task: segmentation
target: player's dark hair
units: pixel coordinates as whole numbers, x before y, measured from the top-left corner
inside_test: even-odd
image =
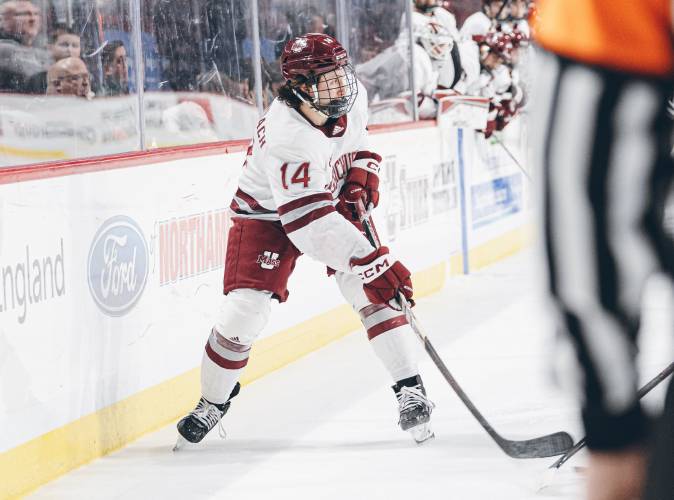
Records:
[[[287,80],[285,84],[279,88],[278,93],[278,99],[285,104],[291,108],[298,110],[302,102],[293,91],[291,87],[297,85],[297,83],[294,83],[289,80]]]

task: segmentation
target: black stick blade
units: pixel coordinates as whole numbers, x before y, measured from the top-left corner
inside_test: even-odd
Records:
[[[555,433],[532,439],[520,441],[501,439],[496,440],[498,444],[507,455],[513,458],[523,459],[530,458],[542,458],[562,455],[568,451],[574,444],[573,439],[567,432],[557,432]]]

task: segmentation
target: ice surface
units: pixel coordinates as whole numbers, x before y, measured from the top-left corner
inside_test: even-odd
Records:
[[[430,397],[437,405],[432,418],[436,438],[418,447],[407,433],[398,430],[395,398],[388,379],[361,331],[350,335],[246,387],[236,399],[224,422],[229,436],[223,442],[214,431],[200,448],[171,452],[177,436],[173,425],[140,439],[120,451],[89,464],[39,489],[31,499],[164,499],[311,500],[380,499],[524,500],[533,499],[580,500],[583,477],[574,470],[587,458],[582,452],[565,465],[549,487],[537,492],[548,466],[556,459],[514,460],[503,454],[471,416],[421,350],[421,371]],[[551,331],[531,280],[531,252],[525,252],[467,277],[452,277],[442,292],[419,301],[415,312],[449,368],[491,424],[507,439],[525,439],[561,430],[569,431],[577,439],[581,437],[572,400],[552,387],[548,374],[548,349]],[[670,331],[666,305],[656,305],[656,299],[669,296],[661,285],[649,294],[646,323],[649,346],[644,349],[643,378],[650,378],[666,365],[671,352],[666,333]],[[663,393],[660,387],[648,397],[656,406]]]

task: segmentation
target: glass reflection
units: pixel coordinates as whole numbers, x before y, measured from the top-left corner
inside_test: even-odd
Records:
[[[367,90],[370,107],[370,124],[407,121],[413,119],[410,74],[410,52],[406,16],[408,0],[394,0],[387,2],[368,0],[345,0],[347,16],[346,21],[350,49],[354,62],[357,75]]]
[[[223,0],[201,2],[194,0],[143,0],[144,21],[157,50],[143,50],[146,68],[145,83],[145,129],[149,148],[221,140],[242,139],[249,136],[258,114],[254,92],[254,74],[252,60],[252,11],[250,2]]]
[[[140,146],[140,127],[138,121],[138,102],[133,84],[135,56],[132,45],[132,3],[128,1],[56,0],[11,0],[0,4],[0,124],[3,132],[0,142],[0,165],[12,165],[42,161],[102,155],[137,150]]]
[[[424,34],[415,30],[413,46],[409,46],[406,13],[410,1],[417,19],[424,19],[424,5],[442,6],[455,14],[457,27],[465,34],[473,23],[466,18],[481,20],[482,0],[258,0],[260,67],[256,69],[253,34],[253,3],[236,0],[5,0],[0,7],[0,166],[139,150],[140,144],[139,103],[137,69],[143,61],[143,131],[149,148],[200,142],[248,138],[261,109],[267,108],[284,82],[278,63],[282,48],[291,37],[311,31],[333,35],[349,50],[357,75],[368,91],[371,124],[412,120],[412,97],[433,93],[422,87],[430,80],[419,62],[435,54],[423,50]],[[452,33],[462,68],[438,77],[438,86],[466,92],[477,92],[471,85],[479,80],[481,66],[472,39],[463,39]],[[525,35],[526,21],[517,19],[518,4],[527,5],[525,0],[512,0],[496,21],[506,27],[511,17]],[[412,90],[410,65],[415,52],[413,71],[416,88]],[[431,69],[439,74],[438,62],[431,57]],[[134,51],[137,38],[141,48],[139,55]]]

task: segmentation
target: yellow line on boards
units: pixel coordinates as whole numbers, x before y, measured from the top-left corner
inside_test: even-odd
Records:
[[[148,433],[164,427],[192,409],[199,396],[199,369],[196,368],[145,390],[0,454],[0,499],[17,498],[62,475],[77,467],[116,450]],[[304,356],[362,327],[357,316],[348,305],[342,305],[299,324],[256,342],[242,380],[245,385]],[[446,265],[444,262],[414,274],[415,297],[423,297],[443,289],[446,275]],[[173,443],[166,443],[168,452]]]
[[[528,225],[513,230],[506,233],[475,247],[471,248],[468,255],[470,272],[483,268],[518,252],[530,244],[532,240],[532,228]],[[463,274],[463,258],[460,252],[450,256],[449,263],[449,274],[450,276]]]
[[[16,148],[8,146],[0,145],[0,152],[9,155],[17,157],[28,158],[42,160],[48,160],[67,159],[68,155],[64,151],[56,150],[35,150]]]

